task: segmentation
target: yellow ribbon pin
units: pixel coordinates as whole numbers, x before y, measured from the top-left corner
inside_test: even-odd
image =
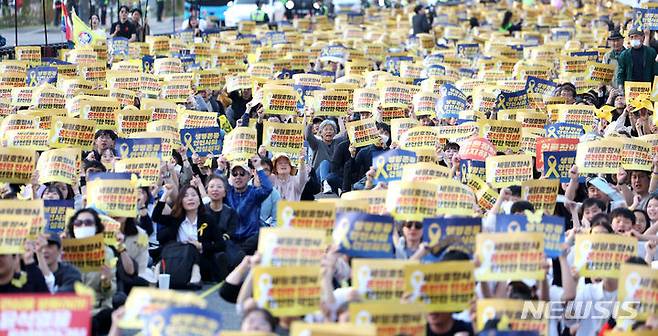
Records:
[[[600,119],[604,119],[611,123],[612,120],[612,113],[611,113],[615,108],[611,106],[607,105],[603,105],[596,113],[596,116]]]
[[[207,223],[203,223],[199,228],[198,230],[199,236],[203,236],[204,231],[208,226],[208,224]]]

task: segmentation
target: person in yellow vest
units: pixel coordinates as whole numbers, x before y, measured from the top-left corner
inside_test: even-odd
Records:
[[[259,1],[256,2],[257,8],[255,11],[251,13],[251,20],[256,22],[258,24],[268,23],[269,22],[269,18],[267,13],[262,9],[262,3]]]

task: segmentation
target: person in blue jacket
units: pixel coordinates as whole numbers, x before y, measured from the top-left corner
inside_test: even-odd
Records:
[[[226,201],[229,206],[236,210],[239,220],[239,224],[232,238],[242,249],[248,256],[254,253],[258,244],[258,234],[260,227],[260,210],[262,202],[269,196],[273,189],[272,184],[263,169],[260,157],[256,155],[250,162],[260,181],[260,187],[256,187],[248,183],[252,177],[253,172],[247,163],[242,163],[234,165],[230,171],[230,184]]]

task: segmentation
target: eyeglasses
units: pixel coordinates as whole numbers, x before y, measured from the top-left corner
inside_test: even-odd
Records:
[[[243,177],[247,175],[246,172],[242,171],[238,172],[232,172],[232,176],[235,177],[239,176]]]
[[[95,221],[92,219],[86,219],[82,220],[77,220],[73,221],[73,225],[77,227],[84,226],[93,226],[95,225]]]
[[[420,222],[407,222],[403,224],[404,227],[409,229],[414,228],[418,230],[422,229],[423,228],[423,224]]]

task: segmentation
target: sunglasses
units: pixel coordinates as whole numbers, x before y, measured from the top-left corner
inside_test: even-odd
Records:
[[[87,219],[83,220],[77,220],[73,221],[73,225],[77,227],[84,226],[93,226],[95,225],[95,221],[91,219]]]
[[[232,172],[232,176],[235,177],[239,176],[242,177],[246,176],[247,174],[246,172],[242,171],[238,172]]]
[[[403,224],[404,227],[409,229],[414,228],[418,230],[422,229],[423,228],[423,224],[420,222],[407,222]]]

